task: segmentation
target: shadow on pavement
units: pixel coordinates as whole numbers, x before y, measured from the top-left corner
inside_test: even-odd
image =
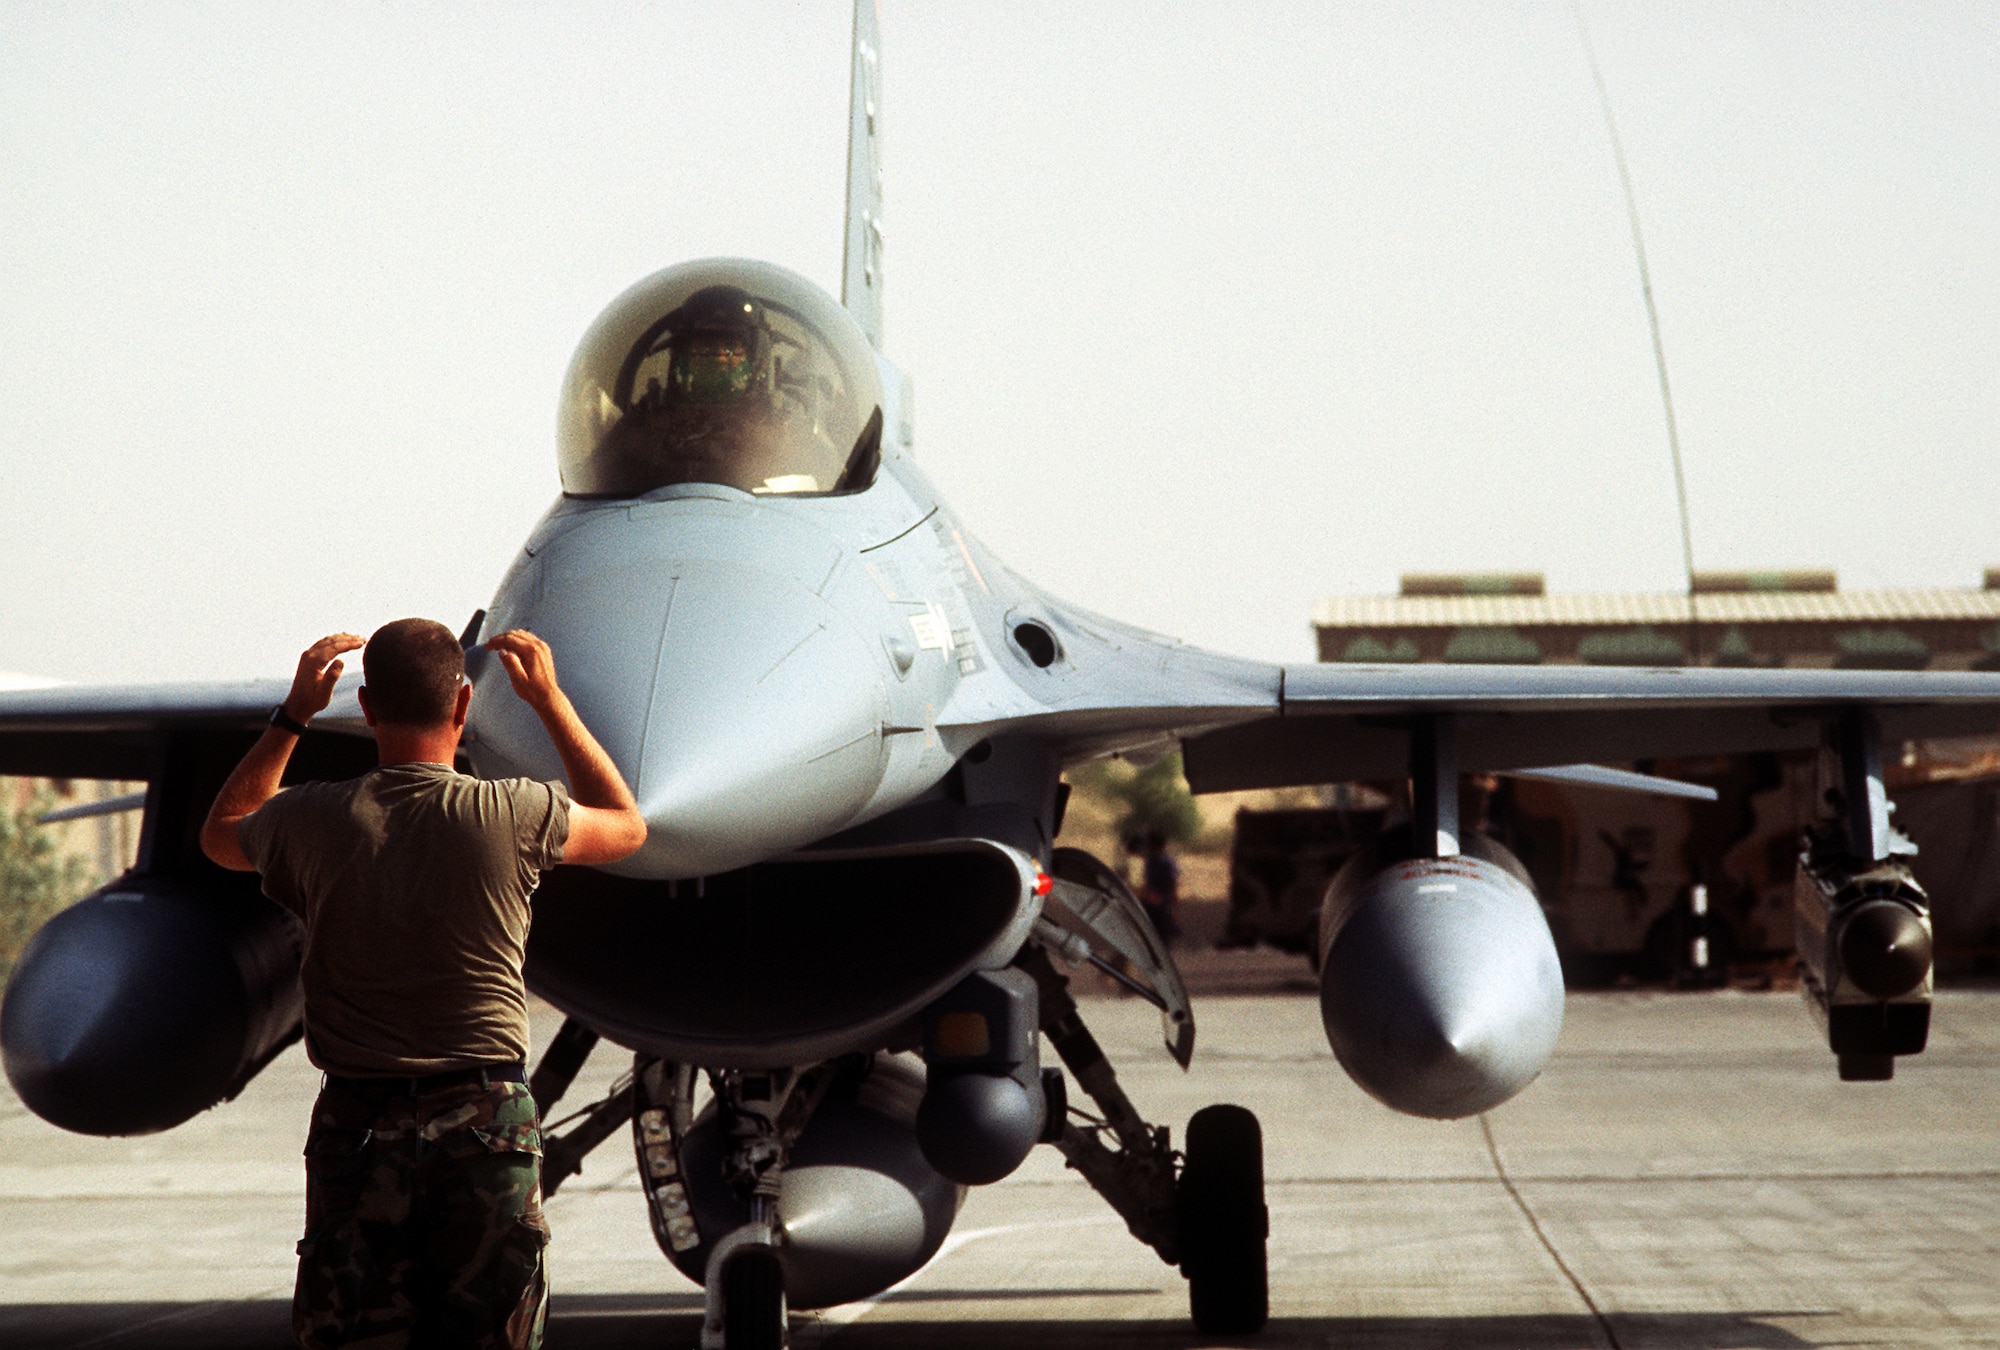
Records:
[[[830,1324],[805,1315],[794,1319],[794,1345],[802,1350],[828,1345],[843,1350],[1015,1350],[1082,1350],[1086,1347],[1179,1350],[1195,1347],[1244,1347],[1259,1350],[1338,1346],[1345,1350],[1601,1350],[1609,1345],[1596,1320],[1588,1315],[1406,1318],[1276,1318],[1255,1337],[1204,1337],[1183,1320],[1085,1320],[977,1318]],[[0,1344],[12,1350],[82,1350],[86,1347],[144,1347],[148,1350],[283,1350],[291,1345],[288,1301],[0,1305]],[[546,1350],[671,1350],[695,1345],[700,1325],[701,1295],[561,1295],[553,1301]],[[1612,1315],[1620,1350],[1786,1350],[1817,1345],[1763,1319],[1825,1316],[1811,1312],[1761,1312]],[[959,1296],[972,1304],[995,1296],[968,1291]],[[1073,1291],[1037,1291],[1045,1298]]]
[[[940,1302],[987,1303],[1071,1299],[1102,1299],[1122,1297],[1156,1297],[1160,1291],[1154,1285],[1129,1288],[1034,1288],[987,1290],[971,1290],[954,1288],[898,1290],[878,1297],[879,1304],[935,1303]]]
[[[0,1305],[0,1346],[9,1350],[177,1350],[285,1350],[296,1345],[291,1332],[289,1299],[181,1303],[153,1302]],[[704,1301],[700,1292],[679,1294],[556,1295],[552,1300],[547,1350],[617,1350],[622,1347],[645,1347],[649,1350],[695,1345]]]
[[[829,1328],[819,1344],[846,1350],[907,1350],[1031,1346],[1038,1350],[1081,1350],[1085,1347],[1180,1350],[1196,1347],[1243,1347],[1247,1350],[1289,1350],[1293,1347],[1338,1347],[1342,1350],[1603,1350],[1610,1345],[1595,1318],[1588,1315],[1409,1318],[1274,1318],[1260,1334],[1242,1337],[1201,1336],[1185,1320],[1079,1321],[978,1319],[972,1322],[888,1322]],[[1613,1315],[1620,1350],[1786,1350],[1818,1344],[1758,1320],[1763,1317],[1812,1314],[1730,1313]]]

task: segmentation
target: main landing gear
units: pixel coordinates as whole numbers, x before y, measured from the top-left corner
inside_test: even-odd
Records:
[[[1187,1128],[1186,1155],[1177,1190],[1181,1267],[1188,1281],[1192,1317],[1197,1329],[1209,1334],[1237,1334],[1258,1331],[1268,1318],[1266,1251],[1268,1220],[1264,1203],[1260,1127],[1252,1112],[1234,1105],[1215,1105],[1195,1113]]]
[[[1129,1230],[1187,1277],[1193,1323],[1204,1334],[1243,1334],[1259,1330],[1268,1319],[1267,1239],[1260,1129],[1254,1114],[1240,1106],[1216,1105],[1198,1111],[1189,1123],[1185,1155],[1174,1153],[1167,1128],[1152,1126],[1139,1116],[1092,1035],[1083,1024],[1067,982],[1039,945],[1029,944],[1014,962],[1038,980],[1042,1029],[1068,1068],[1103,1113],[1100,1119],[1073,1112],[1056,1144],[1068,1163],[1126,1220]]]

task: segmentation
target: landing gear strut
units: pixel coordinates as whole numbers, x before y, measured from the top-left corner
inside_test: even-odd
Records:
[[[556,1134],[550,1121],[554,1106],[568,1090],[599,1039],[597,1033],[571,1017],[562,1026],[530,1078],[529,1089],[544,1124],[543,1196],[553,1196],[567,1178],[579,1173],[584,1157],[630,1120],[634,1109],[631,1078],[621,1078],[607,1097],[569,1118],[579,1122],[565,1133]]]

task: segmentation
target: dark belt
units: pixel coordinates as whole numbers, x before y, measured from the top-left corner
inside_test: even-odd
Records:
[[[526,1083],[527,1079],[525,1065],[520,1062],[490,1064],[414,1077],[349,1077],[327,1074],[326,1082],[365,1099],[378,1101],[404,1097],[420,1097],[451,1088],[470,1085],[487,1086],[494,1082]]]

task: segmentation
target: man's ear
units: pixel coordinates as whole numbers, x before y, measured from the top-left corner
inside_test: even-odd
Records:
[[[462,729],[466,723],[472,691],[471,683],[462,683],[458,689],[453,718],[454,729]]]
[[[377,720],[370,705],[369,694],[366,687],[362,686],[357,691],[357,697],[367,725],[372,729],[377,726]]]

